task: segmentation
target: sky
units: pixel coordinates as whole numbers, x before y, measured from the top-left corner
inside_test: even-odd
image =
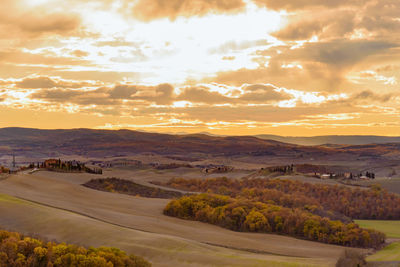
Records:
[[[228,135],[273,134],[295,136],[370,134],[400,136],[400,2],[396,0],[144,0],[1,0],[0,19],[0,127],[27,127],[49,129],[63,128],[134,129],[154,132],[185,133],[207,132]]]

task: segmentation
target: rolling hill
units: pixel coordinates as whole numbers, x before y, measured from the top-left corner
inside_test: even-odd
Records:
[[[147,152],[163,155],[176,154],[186,155],[192,153],[198,153],[216,156],[249,156],[253,157],[266,156],[291,158],[308,157],[319,158],[336,156],[342,158],[347,157],[367,157],[378,158],[384,156],[397,157],[400,151],[400,143],[357,145],[313,146],[304,146],[280,142],[275,140],[263,139],[251,136],[227,136],[223,137],[200,134],[176,135],[154,133],[126,130],[106,130],[84,129],[50,130],[23,128],[1,128],[0,133],[0,154],[12,154],[36,157],[60,156],[65,155],[76,155],[101,157],[121,155],[132,155]]]
[[[257,135],[255,136],[261,139],[273,140],[286,143],[309,146],[329,144],[336,145],[358,145],[375,144],[396,143],[400,143],[400,137],[383,136],[365,135],[328,135],[324,136],[302,137],[289,136],[267,135]]]

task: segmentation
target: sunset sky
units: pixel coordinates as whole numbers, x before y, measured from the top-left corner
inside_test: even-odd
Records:
[[[336,134],[357,134],[400,135],[400,0],[149,0],[1,0],[0,19],[0,127],[73,128],[119,129],[124,128],[158,132],[209,132],[217,134],[274,134],[296,136]]]

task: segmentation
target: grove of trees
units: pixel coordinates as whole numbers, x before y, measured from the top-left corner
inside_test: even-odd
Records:
[[[195,220],[213,224],[236,231],[271,233],[283,234],[309,240],[332,244],[355,247],[372,248],[379,248],[385,240],[384,234],[374,230],[363,229],[354,223],[344,223],[319,216],[300,208],[289,208],[276,205],[259,202],[253,199],[237,198],[206,193],[186,196],[168,203],[164,210],[164,214],[177,217],[184,219]]]
[[[86,267],[92,266],[101,267],[148,267],[152,265],[142,258],[134,255],[128,255],[124,252],[116,248],[104,247],[87,249],[83,247],[62,243],[46,242],[25,236],[15,232],[11,232],[0,230],[0,266],[22,267],[26,266],[45,267],[63,267],[67,266]]]
[[[370,188],[351,188],[346,186],[304,183],[300,181],[273,179],[236,179],[220,178],[198,179],[186,179],[176,178],[168,181],[165,185],[178,189],[197,192],[206,192],[231,196],[234,198],[244,198],[265,203],[274,204],[290,208],[302,208],[309,211],[318,213],[323,210],[326,211],[327,216],[332,218],[340,214],[348,217],[352,219],[367,219],[400,220],[400,198],[397,194],[390,193],[380,187],[375,185]]]

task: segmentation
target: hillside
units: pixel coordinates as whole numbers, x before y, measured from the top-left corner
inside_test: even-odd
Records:
[[[303,137],[289,136],[267,135],[257,135],[255,136],[261,139],[273,140],[281,142],[302,145],[310,146],[330,144],[333,145],[358,145],[375,144],[396,143],[400,143],[400,137],[383,136],[365,135],[331,135],[321,136]]]
[[[83,129],[57,130],[47,130],[23,128],[1,128],[0,133],[0,154],[12,154],[36,157],[71,155],[94,156],[101,157],[105,156],[130,155],[147,152],[155,153],[160,155],[197,153],[208,154],[216,156],[247,156],[258,157],[262,156],[294,158],[306,157],[311,158],[319,158],[336,156],[340,158],[363,157],[379,158],[386,155],[397,158],[400,147],[400,143],[341,146],[302,146],[248,136],[237,136],[219,137],[200,134],[184,135],[174,135],[124,130],[105,130]]]

